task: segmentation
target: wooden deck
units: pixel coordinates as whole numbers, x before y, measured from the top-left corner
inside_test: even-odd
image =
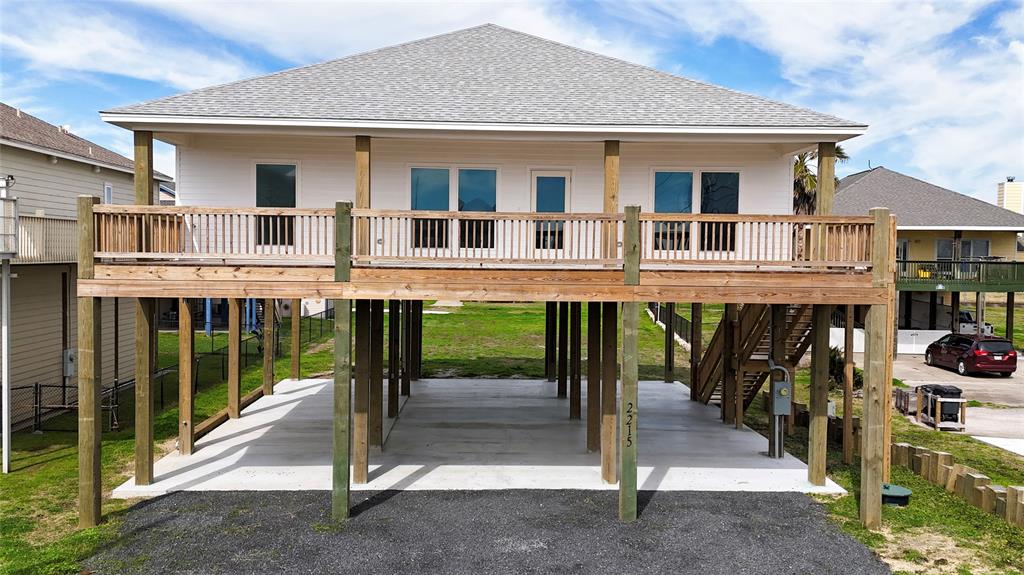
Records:
[[[887,289],[872,284],[871,240],[874,221],[869,217],[678,214],[638,214],[635,228],[628,229],[625,214],[444,212],[357,209],[351,210],[351,280],[335,282],[335,209],[316,209],[181,207],[108,205],[95,207],[94,278],[79,281],[79,295],[98,297],[220,297],[374,299],[456,299],[482,301],[651,301],[885,304]],[[624,245],[636,245],[639,282],[626,282]]]

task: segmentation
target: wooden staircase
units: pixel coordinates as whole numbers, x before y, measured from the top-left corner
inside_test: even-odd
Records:
[[[744,409],[748,408],[769,375],[768,361],[771,349],[771,306],[764,304],[745,304],[739,310],[737,328],[740,334],[737,354],[744,395]],[[699,365],[695,390],[696,397],[703,403],[720,403],[722,395],[722,377],[726,346],[724,328],[727,318],[724,317],[716,330]],[[785,357],[781,364],[792,371],[812,342],[812,305],[787,305],[785,348]]]

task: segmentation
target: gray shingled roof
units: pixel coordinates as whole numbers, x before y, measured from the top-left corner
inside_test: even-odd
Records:
[[[897,227],[963,227],[980,226],[1009,228],[1024,231],[1024,216],[972,197],[961,194],[882,167],[872,169],[847,176],[840,181],[835,198],[834,213],[838,215],[865,215],[872,207],[888,207],[897,218]]]
[[[692,127],[789,127],[864,128],[863,124],[692,80],[489,24],[356,55],[143,103],[113,109],[104,113],[275,119],[485,123]]]
[[[98,163],[121,168],[127,171],[134,171],[133,161],[128,158],[95,143],[63,130],[59,127],[6,104],[0,102],[0,137],[15,144],[20,143],[77,158],[86,163]],[[155,177],[169,182],[172,178],[156,171]]]

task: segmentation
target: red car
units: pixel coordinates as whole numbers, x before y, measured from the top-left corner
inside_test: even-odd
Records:
[[[954,368],[961,375],[967,375],[977,372],[994,372],[1008,378],[1016,369],[1017,353],[1010,341],[1002,338],[988,336],[949,334],[930,344],[926,350],[925,359],[926,364]]]

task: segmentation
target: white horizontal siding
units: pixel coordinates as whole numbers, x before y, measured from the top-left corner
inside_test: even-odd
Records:
[[[374,138],[371,144],[371,206],[384,209],[409,209],[410,168],[414,166],[493,167],[499,171],[497,206],[498,211],[530,211],[532,207],[530,170],[570,170],[573,175],[570,209],[577,213],[603,210],[603,142],[578,142],[473,141],[446,139],[424,140],[418,139]],[[354,200],[354,138],[344,137],[202,135],[190,137],[187,144],[178,146],[178,200],[181,205],[255,206],[255,163],[262,161],[297,162],[299,166],[297,202],[300,207],[328,207],[338,200]],[[621,148],[621,181],[620,206],[639,204],[645,210],[653,210],[652,168],[725,169],[741,172],[740,213],[784,214],[791,212],[791,157],[783,154],[772,144],[622,143]]]

